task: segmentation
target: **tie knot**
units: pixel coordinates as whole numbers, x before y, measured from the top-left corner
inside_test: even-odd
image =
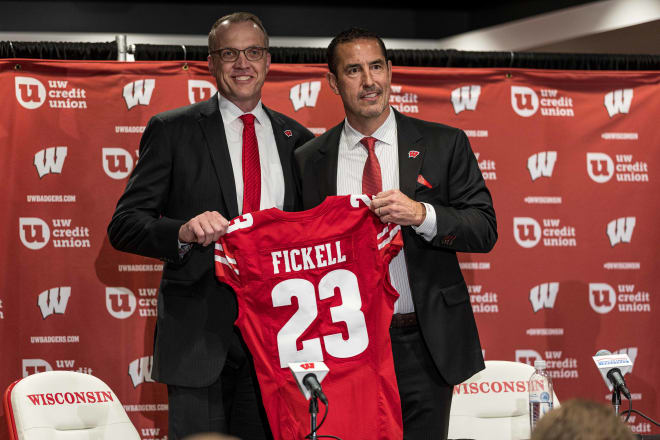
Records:
[[[377,139],[373,137],[368,136],[361,139],[360,142],[366,147],[368,151],[374,151],[375,144],[377,141]]]
[[[245,127],[246,126],[254,125],[255,116],[252,114],[248,113],[240,116],[240,120],[241,118]]]

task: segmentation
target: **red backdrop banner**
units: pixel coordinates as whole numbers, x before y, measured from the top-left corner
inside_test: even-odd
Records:
[[[390,103],[405,114],[462,128],[467,134],[493,197],[498,220],[499,241],[490,254],[460,254],[461,265],[469,288],[486,358],[532,363],[535,358],[546,358],[560,401],[577,396],[607,402],[610,395],[591,358],[599,348],[628,354],[635,364],[626,379],[633,396],[633,407],[657,418],[660,410],[656,380],[660,375],[657,262],[660,233],[653,216],[660,211],[656,171],[660,165],[660,72],[604,72],[503,69],[394,68]],[[0,95],[4,99],[0,132],[4,214],[0,218],[0,338],[3,353],[0,368],[0,388],[37,371],[64,369],[94,374],[107,382],[121,400],[143,439],[164,439],[167,434],[167,389],[151,380],[153,334],[161,261],[116,252],[107,241],[106,227],[138,157],[138,142],[149,118],[156,113],[209,98],[217,90],[204,62],[101,62],[0,60]],[[341,121],[344,109],[326,82],[324,65],[272,65],[263,93],[263,103],[292,117],[319,135]],[[633,415],[631,425],[638,433],[660,433],[641,417]]]

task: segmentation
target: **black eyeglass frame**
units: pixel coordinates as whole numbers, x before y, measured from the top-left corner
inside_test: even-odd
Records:
[[[209,55],[218,54],[221,60],[225,62],[234,62],[240,57],[241,51],[244,55],[248,61],[260,61],[270,49],[267,47],[251,46],[244,49],[239,49],[235,48],[227,47],[220,48],[209,51]],[[248,51],[255,49],[259,49],[261,55],[257,58],[251,59],[248,55]],[[231,59],[224,59],[220,53],[226,50],[230,50],[236,55]]]

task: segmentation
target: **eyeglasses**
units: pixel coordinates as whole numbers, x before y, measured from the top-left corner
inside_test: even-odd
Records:
[[[234,48],[221,48],[209,51],[209,54],[213,54],[218,53],[222,61],[227,62],[232,62],[236,61],[239,57],[242,51],[248,61],[257,61],[263,58],[264,54],[268,52],[268,48],[264,47],[248,47],[248,48],[241,50]]]

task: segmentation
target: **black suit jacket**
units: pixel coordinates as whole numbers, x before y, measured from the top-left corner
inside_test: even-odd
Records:
[[[158,314],[155,337],[152,378],[173,385],[194,387],[207,386],[216,380],[224,364],[237,312],[237,306],[234,294],[228,287],[216,281],[214,270],[213,245],[205,247],[195,245],[181,260],[178,254],[178,232],[181,225],[204,211],[217,211],[230,220],[238,215],[235,183],[226,138],[216,95],[209,100],[155,115],[149,122],[141,139],[139,159],[108,227],[108,236],[113,246],[119,250],[161,259],[165,262],[158,298]],[[282,166],[285,184],[284,210],[295,210],[299,203],[293,172],[293,150],[313,137],[312,133],[290,118],[264,107],[270,118]]]
[[[433,205],[437,218],[437,236],[429,243],[410,227],[402,228],[405,254],[413,301],[422,333],[439,372],[449,384],[458,384],[485,367],[467,287],[460,270],[456,252],[488,252],[495,244],[497,237],[495,214],[491,198],[465,133],[458,129],[405,116],[395,111],[398,135],[398,147],[400,190],[410,198]],[[312,140],[296,151],[295,156],[304,208],[308,209],[321,203],[327,195],[336,195],[338,148],[343,122],[321,136]],[[419,175],[423,176],[432,188],[417,182]]]

